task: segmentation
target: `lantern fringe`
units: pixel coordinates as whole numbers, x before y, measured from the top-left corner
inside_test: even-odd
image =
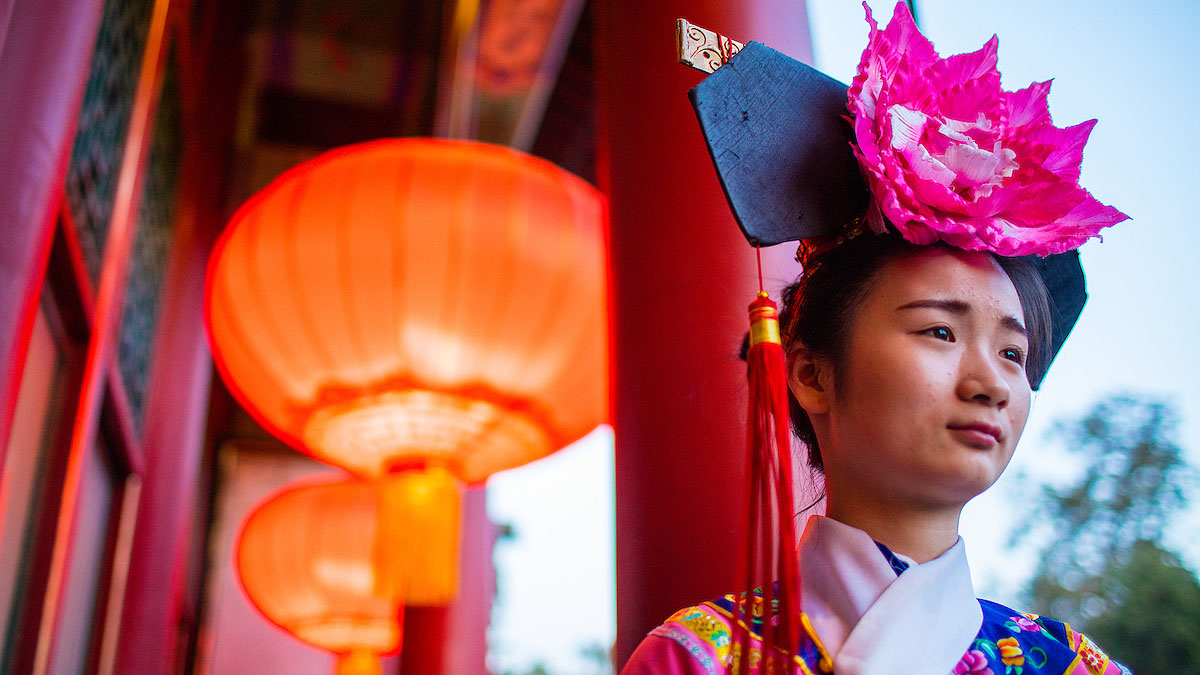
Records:
[[[741,574],[744,592],[736,606],[733,652],[736,662],[734,672],[749,673],[751,646],[750,628],[758,622],[761,638],[762,672],[786,673],[797,647],[799,625],[798,580],[793,522],[792,476],[785,358],[780,338],[777,305],[761,290],[750,306],[750,343],[747,355],[749,395],[748,399],[747,518]]]
[[[378,516],[375,546],[377,571],[375,592],[382,597],[397,598],[411,606],[443,606],[452,601],[458,589],[458,559],[463,486],[450,472],[438,466],[389,473],[378,480]]]
[[[382,675],[382,664],[378,654],[368,651],[353,651],[351,652],[337,654],[333,671],[334,675]]]

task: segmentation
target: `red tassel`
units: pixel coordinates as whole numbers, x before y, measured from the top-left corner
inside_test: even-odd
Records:
[[[758,672],[791,673],[792,655],[796,652],[799,633],[798,580],[793,523],[792,474],[785,361],[779,330],[777,305],[762,291],[750,306],[750,342],[747,356],[749,388],[747,472],[749,476],[747,522],[743,568],[746,596],[738,606],[736,618],[749,628],[755,618],[761,618],[762,656]],[[750,673],[750,643],[748,631],[739,630],[734,639],[735,672]],[[754,608],[753,588],[762,588],[761,616]]]

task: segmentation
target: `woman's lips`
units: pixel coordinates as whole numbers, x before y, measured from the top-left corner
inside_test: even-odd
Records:
[[[1002,433],[999,427],[994,426],[983,423],[968,423],[966,424],[954,424],[947,426],[955,435],[964,440],[970,445],[982,448],[989,448],[1000,443]]]

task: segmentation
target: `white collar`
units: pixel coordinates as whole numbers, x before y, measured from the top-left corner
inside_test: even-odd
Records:
[[[940,556],[924,564],[912,565],[898,577],[874,541],[863,531],[827,517],[811,516],[798,546],[801,583],[801,606],[839,675],[899,675],[903,673],[950,673],[969,647],[982,624],[982,612],[972,586],[962,538]]]

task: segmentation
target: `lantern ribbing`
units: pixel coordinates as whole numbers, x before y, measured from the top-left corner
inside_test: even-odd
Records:
[[[268,431],[304,453],[364,476],[380,476],[392,465],[431,457],[469,483],[483,482],[489,474],[537,459],[572,442],[607,419],[607,309],[602,197],[592,186],[549,163],[507,148],[463,141],[391,139],[337,149],[286,172],[239,208],[215,249],[209,268],[205,310],[216,364],[234,396]]]

